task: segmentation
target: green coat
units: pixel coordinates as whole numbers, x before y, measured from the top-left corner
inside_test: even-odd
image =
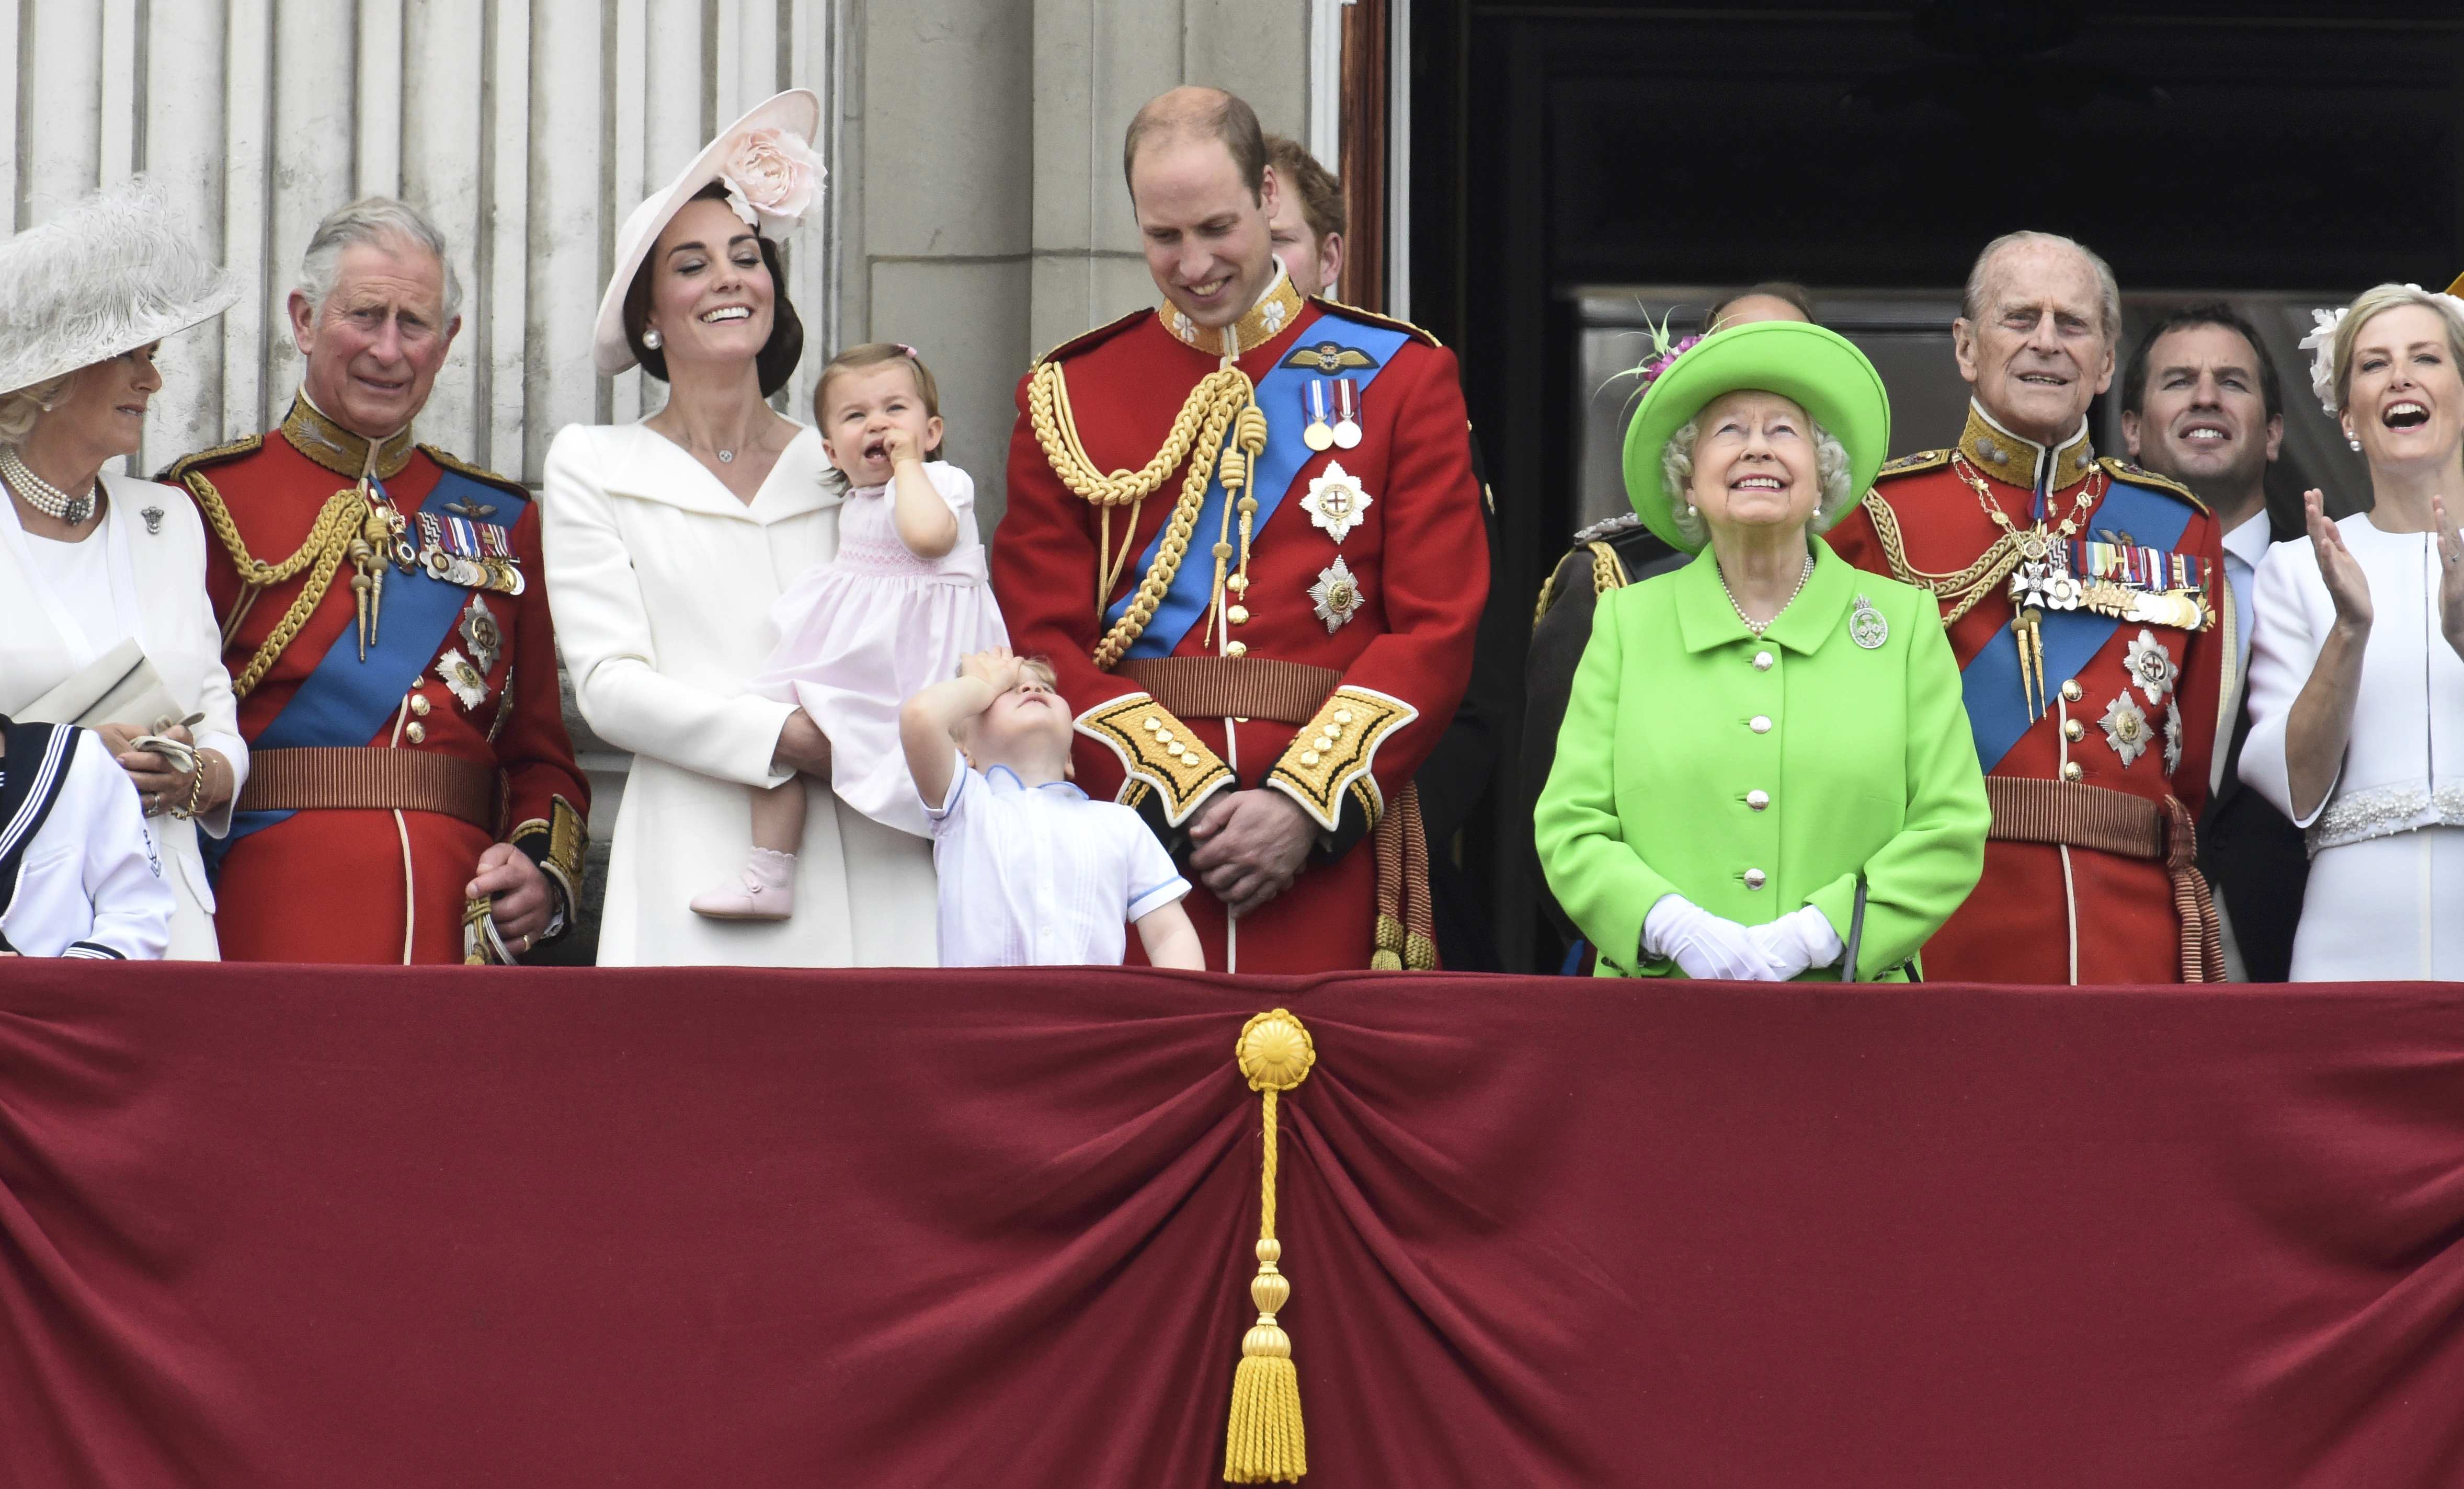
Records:
[[[1708,550],[1685,567],[1601,597],[1559,734],[1556,758],[1535,811],[1536,844],[1558,902],[1598,950],[1601,974],[1682,975],[1671,961],[1639,957],[1644,916],[1661,896],[1676,892],[1715,914],[1753,927],[1811,903],[1848,939],[1859,874],[1867,886],[1859,968],[1866,980],[1897,975],[1978,883],[1991,816],[1954,661],[1930,593],[1854,569],[1817,539],[1814,575],[1758,642],[1743,627]],[[1804,974],[1837,979],[1837,967]]]

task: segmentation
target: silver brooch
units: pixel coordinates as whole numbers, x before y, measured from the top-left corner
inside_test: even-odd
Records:
[[[158,506],[149,506],[142,510],[141,515],[146,531],[149,536],[159,535],[165,515],[164,510]]]
[[[1337,462],[1330,462],[1323,474],[1310,480],[1302,503],[1315,525],[1326,531],[1336,544],[1342,543],[1352,530],[1365,519],[1365,511],[1375,501]]]
[[[2163,702],[2175,685],[2180,670],[2167,649],[2148,629],[2143,628],[2126,647],[2125,667],[2150,706]]]
[[[473,594],[459,623],[459,633],[470,647],[476,670],[483,675],[492,669],[502,649],[502,638],[499,624],[481,594]]]
[[[466,712],[475,711],[486,698],[485,677],[456,648],[449,648],[436,659],[436,669],[441,679]]]
[[[2125,768],[2148,749],[2150,735],[2149,722],[2145,714],[2125,690],[2111,701],[2101,721],[2109,743]]]
[[[1874,608],[1868,596],[1861,593],[1857,597],[1849,621],[1850,637],[1859,646],[1869,650],[1878,649],[1885,644],[1889,635],[1888,621]]]
[[[1361,606],[1363,599],[1358,582],[1339,555],[1332,564],[1320,572],[1317,582],[1309,587],[1309,592],[1313,602],[1315,613],[1324,623],[1331,635],[1352,619]]]

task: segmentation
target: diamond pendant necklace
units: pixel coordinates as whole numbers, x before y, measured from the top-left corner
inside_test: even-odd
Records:
[[[0,446],[0,475],[30,505],[55,518],[75,525],[80,525],[92,515],[96,508],[96,494],[93,491],[74,496],[46,481],[29,468],[14,446]]]
[[[1813,554],[1808,552],[1796,585],[1771,617],[1759,623],[1749,618],[1728,584],[1724,572],[1720,575],[1722,585],[1737,617],[1749,633],[1759,640],[1802,591],[1814,571],[1815,561]]]

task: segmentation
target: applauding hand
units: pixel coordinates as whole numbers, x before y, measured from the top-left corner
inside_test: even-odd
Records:
[[[2366,635],[2372,624],[2373,614],[2366,575],[2346,546],[2337,526],[2323,515],[2321,492],[2315,488],[2304,493],[2305,520],[2321,573],[2334,604],[2337,626],[2355,636]]]
[[[2452,648],[2464,658],[2464,533],[2441,497],[2432,497],[2436,547],[2440,565],[2440,598],[2442,608],[2442,632]]]

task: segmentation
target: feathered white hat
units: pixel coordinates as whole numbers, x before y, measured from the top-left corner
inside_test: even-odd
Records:
[[[165,193],[140,176],[97,192],[57,216],[0,242],[0,392],[25,387],[148,344],[220,314],[238,300],[243,290],[204,250],[200,232],[174,210]]]
[[[812,91],[790,88],[763,101],[718,134],[667,187],[641,203],[623,224],[616,237],[614,271],[603,296],[594,334],[594,361],[601,374],[614,376],[636,364],[623,323],[625,298],[638,271],[669,221],[704,186],[722,180],[729,187],[729,205],[750,225],[783,235],[820,205],[826,170],[809,145],[821,123],[820,99]]]

